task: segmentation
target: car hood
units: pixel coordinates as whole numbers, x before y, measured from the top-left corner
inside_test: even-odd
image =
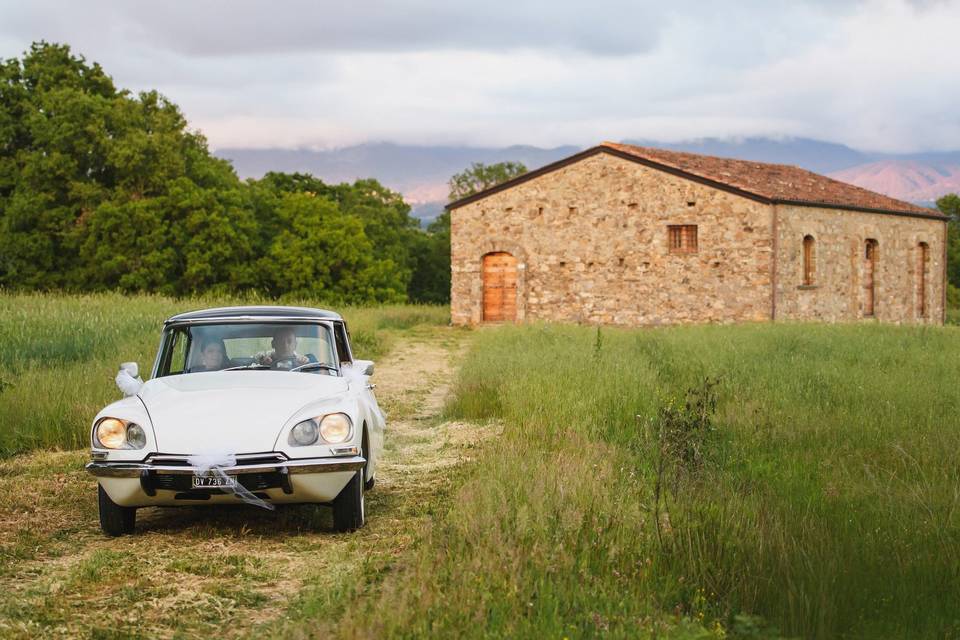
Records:
[[[344,378],[319,374],[270,371],[221,371],[170,376],[149,380],[138,393],[148,412],[155,431],[158,452],[187,454],[244,453],[272,451],[278,435],[285,424],[306,404],[335,397],[345,393],[350,386]]]

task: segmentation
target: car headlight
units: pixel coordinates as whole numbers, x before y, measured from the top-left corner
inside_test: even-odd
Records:
[[[350,419],[347,415],[340,413],[335,413],[324,416],[320,423],[320,434],[327,443],[336,444],[342,443],[349,439],[352,429],[352,424]]]
[[[320,439],[329,444],[338,444],[347,441],[352,434],[352,422],[346,414],[335,413],[298,422],[290,432],[289,443],[294,446],[307,446],[317,443]]]
[[[109,449],[143,449],[146,445],[146,434],[143,428],[135,423],[111,417],[100,419],[94,430],[94,444],[99,447]]]
[[[309,419],[295,425],[290,434],[290,444],[294,445],[303,446],[311,445],[317,442],[319,435],[319,429],[314,419]]]

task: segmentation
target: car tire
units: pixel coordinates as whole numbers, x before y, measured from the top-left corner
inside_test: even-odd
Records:
[[[333,502],[334,530],[338,532],[347,532],[356,530],[363,526],[365,521],[365,510],[363,469],[357,471]]]
[[[135,528],[136,514],[137,509],[133,507],[123,507],[113,502],[102,487],[98,485],[99,518],[102,531],[108,536],[115,537],[133,533]]]

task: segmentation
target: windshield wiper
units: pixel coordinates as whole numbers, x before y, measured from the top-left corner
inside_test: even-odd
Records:
[[[251,362],[250,364],[244,365],[223,369],[223,371],[249,370],[270,369],[272,368],[268,365],[262,364],[261,363]]]
[[[326,363],[316,362],[306,363],[306,364],[295,367],[289,370],[290,372],[303,371],[308,371],[314,369],[323,369],[335,372],[339,370],[334,366]]]

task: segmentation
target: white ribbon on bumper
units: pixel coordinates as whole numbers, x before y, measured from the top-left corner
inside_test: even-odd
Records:
[[[225,482],[231,482],[223,467],[236,466],[236,458],[233,454],[213,453],[203,453],[189,456],[187,461],[195,470],[195,474],[199,476],[207,476],[223,478]],[[240,484],[238,478],[235,485],[220,487],[223,491],[231,493],[244,502],[255,506],[274,511],[275,506],[261,499]]]

